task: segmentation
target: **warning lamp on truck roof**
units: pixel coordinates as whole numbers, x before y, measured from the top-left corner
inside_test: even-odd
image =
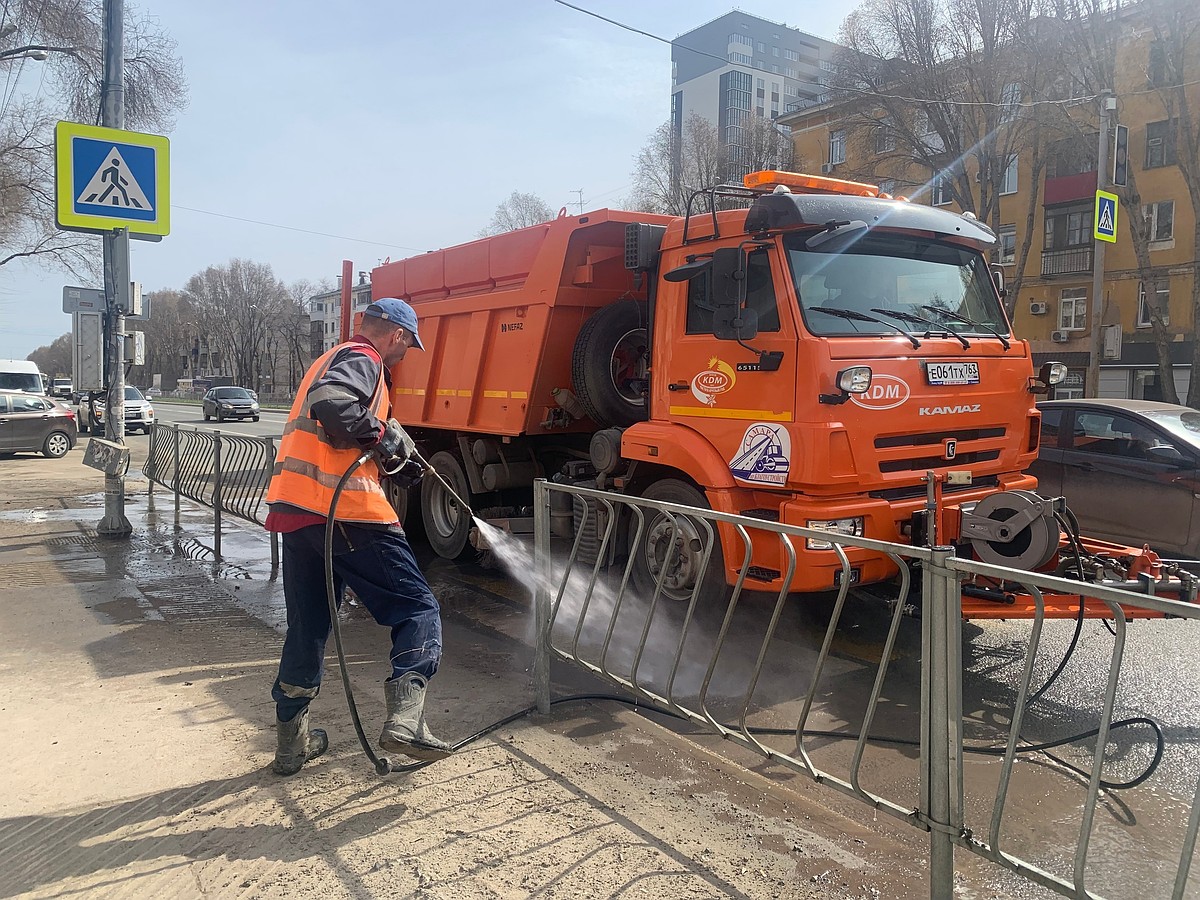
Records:
[[[776,170],[763,170],[746,174],[743,179],[745,187],[752,189],[761,189],[780,186],[805,192],[834,193],[860,196],[879,197],[881,192],[878,186],[845,180]]]

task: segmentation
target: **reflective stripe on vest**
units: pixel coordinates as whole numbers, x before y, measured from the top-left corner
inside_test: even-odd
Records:
[[[279,447],[266,499],[267,503],[281,502],[320,515],[328,515],[334,491],[346,470],[362,451],[359,446],[336,448],[319,422],[311,417],[310,387],[328,370],[336,353],[348,347],[363,347],[358,342],[339,344],[321,356],[309,369],[299,387]],[[390,524],[397,521],[396,512],[388,501],[381,485],[379,471],[374,459],[368,459],[347,482],[338,501],[337,517],[338,521]],[[387,420],[389,405],[382,365],[377,385],[368,407],[377,419]]]

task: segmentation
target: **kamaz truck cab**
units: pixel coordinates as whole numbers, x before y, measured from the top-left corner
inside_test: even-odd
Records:
[[[1037,481],[1023,472],[1036,455],[1040,428],[1035,393],[1044,392],[1050,373],[1035,378],[1028,343],[1013,338],[986,256],[996,236],[975,218],[890,198],[871,185],[782,172],[757,172],[745,177],[750,208],[691,215],[664,226],[630,226],[627,266],[658,274],[651,302],[651,369],[648,419],[622,431],[621,456],[658,471],[684,473],[716,510],[888,541],[910,541],[914,517],[925,506],[929,471],[969,470],[970,483],[944,486],[948,503],[971,504],[1001,491],[1033,490]],[[649,523],[637,552],[644,581],[668,567],[667,591],[684,597],[690,589],[687,539],[665,547],[666,520]],[[792,591],[834,589],[842,567],[829,542],[795,541],[798,558]],[[779,590],[786,566],[774,535],[754,546],[746,587]],[[882,554],[848,547],[853,580],[865,583],[887,579],[896,569]],[[743,541],[722,525],[723,573],[731,584],[744,561]]]

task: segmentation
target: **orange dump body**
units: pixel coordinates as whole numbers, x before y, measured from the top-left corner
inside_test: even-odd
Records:
[[[372,273],[373,297],[398,297],[414,305],[425,352],[412,352],[393,371],[393,412],[408,425],[512,437],[547,433],[543,423],[556,405],[555,392],[571,388],[571,357],[575,339],[584,321],[598,308],[623,297],[646,298],[647,285],[635,288],[634,275],[624,267],[625,225],[631,222],[668,223],[669,217],[601,210],[570,217],[379,266]],[[553,428],[555,433],[592,431],[596,427],[585,418],[570,426]]]

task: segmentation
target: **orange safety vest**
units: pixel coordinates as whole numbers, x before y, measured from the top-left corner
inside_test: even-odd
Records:
[[[335,354],[346,347],[363,345],[354,342],[339,344],[319,358],[309,369],[300,385],[283,433],[266,499],[267,503],[283,503],[324,516],[328,515],[336,487],[346,470],[362,452],[361,448],[339,449],[333,446],[321,424],[310,415],[309,391],[315,381],[325,374]],[[370,457],[347,482],[339,498],[336,516],[338,521],[390,524],[397,522],[397,514],[387,499],[380,482],[379,470],[374,459]],[[368,406],[377,418],[386,422],[390,406],[382,365],[379,380]]]

